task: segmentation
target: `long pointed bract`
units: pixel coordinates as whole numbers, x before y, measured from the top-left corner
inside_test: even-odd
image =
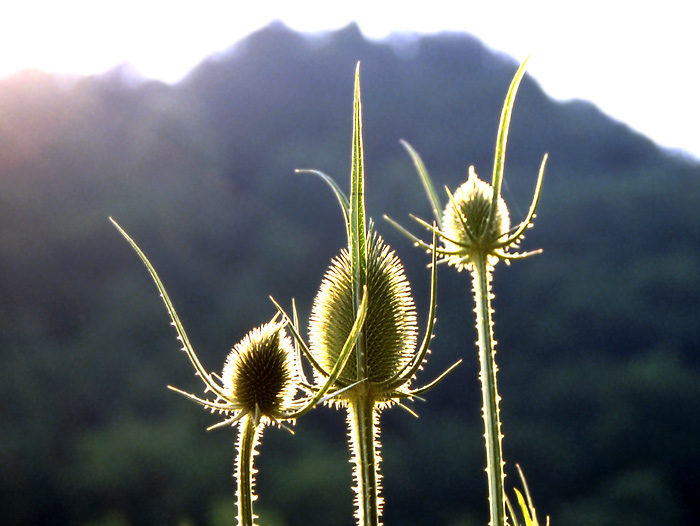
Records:
[[[360,90],[359,66],[358,62],[355,78],[355,84],[352,153],[350,214],[350,253],[355,295],[355,310],[359,306],[361,289],[366,285],[366,231],[364,197],[364,171],[362,133],[361,99]]]
[[[321,171],[310,169],[297,169],[295,173],[309,173],[314,174],[322,178],[332,189],[341,206],[342,211],[344,215],[344,219],[346,226],[348,236],[351,235],[349,228],[350,228],[350,203],[347,197],[337,183],[330,177]]]
[[[222,388],[212,381],[210,376],[201,364],[192,346],[171,300],[155,269],[144,253],[133,240],[111,216],[109,219],[131,246],[140,258],[146,267],[155,283],[176,330],[186,352],[197,373],[205,384],[207,388],[222,398],[225,398],[224,393]]]
[[[529,56],[523,62],[518,69],[509,87],[503,107],[498,132],[495,153],[492,184],[493,190],[493,196],[490,210],[489,225],[495,216],[497,206],[497,202],[500,194],[503,178],[506,150],[510,121],[516,95],[521,81],[525,73],[525,67]]]
[[[442,207],[437,193],[427,170],[420,156],[406,140],[400,140],[400,142],[408,152],[414,163],[421,179],[422,184],[431,203],[433,213],[439,229],[442,230]]]
[[[526,217],[518,227],[508,238],[504,243],[505,246],[517,241],[520,237],[531,224],[533,218],[534,218],[536,207],[537,209],[543,179],[545,166],[548,158],[548,154],[545,154],[541,163],[535,190],[531,204]]]

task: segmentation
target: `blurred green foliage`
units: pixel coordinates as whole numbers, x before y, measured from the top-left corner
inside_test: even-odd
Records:
[[[233,523],[233,431],[204,432],[213,419],[164,388],[168,383],[197,393],[200,387],[179,347],[148,275],[106,218],[113,215],[134,237],[158,269],[207,369],[219,370],[231,344],[275,313],[267,295],[287,303],[295,297],[305,318],[325,268],[344,242],[342,219],[329,189],[312,176],[293,174],[295,168],[319,168],[341,181],[350,164],[352,77],[355,61],[362,60],[368,212],[403,260],[421,313],[428,298],[427,261],[379,217],[430,213],[411,162],[397,141],[404,137],[420,151],[435,180],[454,188],[465,178],[468,164],[488,175],[502,97],[517,63],[492,53],[470,37],[449,34],[399,42],[367,42],[354,25],[334,33],[305,38],[275,24],[202,65],[175,87],[131,78],[122,70],[69,82],[31,71],[0,82],[0,474],[0,505],[4,524],[131,526],[159,524],[218,526]],[[526,77],[512,118],[504,194],[516,221],[526,210],[542,152],[551,154],[537,222],[526,238],[526,248],[544,247],[544,254],[516,266],[497,269],[495,301],[506,460],[522,464],[540,513],[559,526],[688,524],[700,511],[700,362],[697,305],[700,300],[700,165],[692,160],[667,152],[583,102],[556,103],[548,99],[532,79]],[[466,525],[486,523],[477,356],[463,353],[473,339],[470,292],[462,276],[440,273],[437,328],[428,373],[437,373],[461,356],[466,362],[416,407],[421,419],[399,412],[383,416],[385,523]],[[321,408],[298,422],[295,435],[269,431],[257,462],[260,518],[265,525],[352,524],[350,477],[342,416]]]

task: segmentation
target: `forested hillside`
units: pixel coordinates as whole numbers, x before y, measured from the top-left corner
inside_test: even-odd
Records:
[[[384,42],[365,41],[355,25],[324,35],[304,36],[274,24],[205,62],[175,86],[135,79],[119,68],[106,75],[70,81],[31,71],[0,82],[0,474],[0,507],[3,525],[233,525],[233,430],[204,431],[216,418],[165,388],[169,383],[194,393],[202,392],[146,271],[107,219],[111,215],[134,237],[158,269],[207,369],[219,370],[231,346],[276,313],[270,295],[287,307],[294,297],[305,320],[327,265],[345,243],[342,216],[333,194],[318,177],[293,172],[298,168],[320,169],[348,188],[354,67],[361,60],[367,206],[380,232],[404,261],[420,314],[425,317],[429,288],[428,258],[381,217],[384,213],[421,233],[408,214],[430,218],[430,208],[411,160],[398,141],[405,138],[422,156],[437,185],[456,189],[472,164],[483,179],[490,178],[500,107],[517,64],[466,35],[448,34]],[[543,153],[550,153],[536,226],[527,233],[523,249],[544,248],[543,254],[496,269],[494,281],[505,455],[509,482],[516,481],[515,462],[524,468],[540,513],[551,516],[553,526],[687,525],[700,513],[700,325],[697,312],[700,299],[700,163],[661,149],[585,101],[550,101],[532,78],[526,76],[517,98],[511,128],[504,194],[515,221],[525,216]],[[432,378],[461,356],[464,364],[413,407],[420,419],[395,409],[383,415],[385,524],[465,526],[487,523],[480,392],[469,277],[440,268],[437,330],[423,378]],[[351,478],[342,413],[322,406],[296,423],[294,436],[282,430],[267,430],[258,459],[257,504],[263,526],[352,525]]]

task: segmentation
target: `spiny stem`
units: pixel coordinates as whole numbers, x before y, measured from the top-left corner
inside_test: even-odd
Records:
[[[248,414],[239,425],[239,431],[237,469],[237,492],[238,526],[255,526],[252,502],[256,499],[253,491],[254,477],[253,459],[256,452],[255,448],[259,439],[263,426],[256,424],[254,416]]]
[[[358,396],[351,398],[348,402],[348,421],[350,428],[350,438],[352,447],[355,469],[357,500],[357,512],[358,526],[379,526],[380,505],[377,442],[377,431],[375,419],[375,406],[373,400],[367,391],[367,382],[356,387]]]
[[[487,458],[487,473],[488,479],[491,526],[505,526],[504,463],[502,453],[502,437],[500,429],[499,406],[500,398],[497,391],[496,376],[497,370],[493,337],[492,311],[490,301],[492,296],[491,289],[491,277],[487,254],[478,254],[474,259],[474,267],[472,271],[478,338],[483,405],[483,413],[485,429],[485,439]]]

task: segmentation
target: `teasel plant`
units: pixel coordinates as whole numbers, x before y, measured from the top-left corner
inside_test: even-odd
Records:
[[[360,326],[350,358],[343,368],[326,400],[327,405],[346,409],[354,482],[356,521],[359,526],[379,526],[383,503],[381,494],[379,420],[381,411],[392,406],[399,406],[416,415],[404,402],[416,399],[443,379],[459,362],[455,364],[431,382],[421,387],[411,385],[427,356],[435,322],[437,250],[433,250],[430,303],[425,334],[418,347],[417,315],[409,284],[400,260],[376,232],[371,221],[366,218],[364,199],[365,190],[359,62],[355,76],[353,119],[351,190],[349,198],[329,176],[314,170],[298,170],[317,174],[330,185],[341,206],[346,226],[347,246],[330,264],[314,302],[309,323],[309,345],[305,343],[299,332],[297,323],[289,318],[280,307],[280,312],[290,328],[297,343],[311,363],[316,384],[327,384],[330,370],[343,360],[344,345],[359,322]],[[367,298],[367,312],[364,321],[356,315],[363,296]]]
[[[487,462],[486,470],[489,489],[490,526],[505,526],[507,501],[504,487],[504,465],[499,407],[500,398],[497,388],[497,371],[491,300],[494,296],[492,289],[492,275],[495,265],[500,261],[510,262],[540,253],[541,249],[522,253],[518,249],[526,231],[533,225],[547,159],[546,153],[541,163],[532,202],[525,219],[512,228],[507,206],[501,195],[509,125],[517,91],[525,72],[527,58],[519,67],[509,87],[502,110],[496,143],[492,180],[489,184],[478,177],[473,166],[469,168],[468,180],[453,193],[446,188],[448,200],[443,210],[432,181],[419,154],[406,142],[402,141],[416,167],[431,205],[435,220],[433,224],[412,216],[420,224],[434,234],[432,243],[425,242],[390,218],[384,217],[413,241],[415,245],[439,255],[439,262],[444,262],[460,271],[466,269],[471,273],[474,298],[483,405],[484,433]],[[518,498],[527,525],[533,524],[534,512],[519,493]],[[440,239],[441,246],[435,245],[435,235]]]
[[[282,322],[278,313],[268,322],[250,331],[230,352],[220,375],[206,371],[193,348],[184,327],[164,286],[153,265],[131,237],[111,217],[110,220],[139,256],[154,281],[177,333],[178,338],[195,371],[204,384],[204,392],[213,394],[213,398],[202,398],[172,386],[168,388],[201,405],[212,412],[225,415],[224,420],[209,427],[211,429],[228,426],[238,426],[237,456],[235,463],[237,521],[239,526],[253,526],[257,517],[253,511],[253,503],[257,498],[254,492],[254,474],[253,460],[264,428],[271,425],[284,426],[290,424],[329,397],[339,396],[338,381],[356,343],[368,309],[368,297],[363,286],[354,305],[352,324],[339,348],[336,361],[326,369],[325,381],[313,385],[305,383],[298,348],[287,333],[287,324],[293,322],[286,317]]]

